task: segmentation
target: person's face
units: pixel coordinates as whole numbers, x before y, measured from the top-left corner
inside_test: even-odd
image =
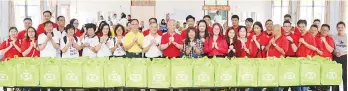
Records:
[[[183,24],[184,29],[187,25],[188,24]]]
[[[108,35],[109,30],[110,30],[109,26],[104,26],[102,30],[103,35]]]
[[[9,36],[12,37],[16,37],[18,33],[19,32],[15,29],[11,29],[9,33]]]
[[[273,22],[272,21],[268,21],[268,23],[267,21],[265,25],[267,29],[267,31],[271,31],[272,30]]]
[[[298,25],[300,32],[305,32],[306,30],[306,25],[301,23],[301,24]]]
[[[43,14],[44,18],[45,21],[49,21],[51,17],[50,13],[45,13]]]
[[[229,38],[233,38],[235,35],[235,31],[234,30],[230,30],[228,33]]]
[[[29,38],[34,38],[36,33],[35,34],[35,30],[33,28],[29,28],[31,29],[28,29],[27,33]]]
[[[206,24],[204,22],[200,22],[198,28],[200,32],[202,32],[206,30]]]
[[[311,27],[309,31],[311,34],[317,34],[318,32],[318,28],[314,27]]]
[[[168,29],[168,31],[174,32],[175,30],[176,25],[175,21],[169,21],[167,25]]]
[[[122,36],[123,32],[122,28],[120,27],[118,27],[116,31],[116,35],[118,36]]]
[[[52,23],[50,23],[46,24],[46,26],[44,28],[46,32],[51,33],[53,29],[53,27]]]
[[[272,34],[273,32],[274,36],[279,35],[281,35],[281,27],[277,25],[275,25],[271,28],[273,29]]]
[[[26,20],[22,22],[24,22],[24,25],[26,29],[32,26],[32,21],[30,20]]]
[[[343,24],[339,24],[337,27],[337,30],[339,34],[344,34],[345,32],[345,26]]]
[[[128,19],[131,19],[131,16],[128,16]]]
[[[232,18],[232,25],[234,26],[238,26],[239,22],[240,21],[236,18]]]
[[[189,27],[194,27],[195,21],[191,18],[186,21]]]
[[[58,26],[65,26],[65,18],[62,17],[58,19],[57,22]]]
[[[92,28],[88,28],[87,30],[87,34],[90,36],[94,36],[95,34],[95,30]]]
[[[285,16],[284,21],[288,21],[286,20],[291,21],[291,18],[290,17],[286,17]]]
[[[144,21],[141,21],[140,24],[142,26],[144,26]]]
[[[319,27],[320,27],[321,23],[319,21],[315,21],[315,22],[312,23],[316,25]]]
[[[258,33],[261,32],[261,30],[262,30],[260,26],[256,25],[255,25],[253,29],[255,33],[256,32]]]
[[[220,31],[220,27],[216,25],[216,26],[213,27],[213,34],[215,35],[219,35]]]
[[[291,30],[291,24],[289,23],[284,23],[283,28],[285,32],[290,32]]]
[[[252,28],[250,27],[254,24],[252,22],[246,21],[245,24],[247,28]]]
[[[194,39],[195,37],[195,30],[190,30],[188,34],[188,36],[190,39]]]
[[[139,28],[139,23],[137,21],[133,20],[130,25],[131,25],[131,29],[134,30],[138,30]]]
[[[117,15],[112,16],[115,18],[117,18]]]
[[[211,19],[209,18],[204,18],[205,21],[209,24],[211,24]]]
[[[157,33],[158,29],[158,25],[155,23],[153,23],[153,25],[152,23],[150,27],[151,27],[150,31],[151,29],[151,33]]]
[[[75,28],[76,26],[76,29],[79,25],[79,21],[77,20],[75,20],[73,24]]]
[[[325,36],[328,35],[329,31],[330,31],[328,27],[323,27],[322,26],[321,31],[320,33]]]
[[[150,26],[152,23],[156,23],[157,22],[153,19],[152,18],[149,22]]]
[[[241,38],[245,38],[246,36],[246,29],[245,28],[241,28],[239,31],[239,35]]]
[[[67,30],[67,34],[71,36],[73,36],[75,32],[75,29],[71,28]]]

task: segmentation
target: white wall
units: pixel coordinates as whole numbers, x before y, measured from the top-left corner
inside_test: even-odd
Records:
[[[329,24],[330,26],[330,34],[334,34],[333,35],[337,34],[336,24],[340,21],[342,21],[337,17],[341,16],[339,14],[340,11],[339,6],[340,8],[339,2],[341,1],[330,1],[330,12],[327,12],[331,14],[330,17],[330,22],[325,24]]]
[[[9,4],[8,6],[9,2],[8,0],[0,0],[0,13],[1,11],[0,18],[0,41],[1,41],[6,38],[8,37],[8,31],[9,25],[8,27],[9,23],[8,25],[9,19],[8,21],[9,15],[8,17],[9,13],[9,9],[8,11]]]
[[[167,13],[169,13],[171,14],[171,18],[180,21],[185,21],[185,19],[187,15],[191,15],[195,17],[197,19],[195,20],[202,19],[204,15],[204,11],[202,9],[203,4],[204,6],[204,1],[202,0],[176,0],[178,1],[172,0],[167,0],[169,1],[163,0],[159,0],[157,1],[156,2],[156,17],[158,20],[159,22],[161,19],[165,19]]]

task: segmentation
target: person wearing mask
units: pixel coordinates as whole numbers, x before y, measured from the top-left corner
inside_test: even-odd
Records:
[[[39,25],[38,26],[37,31],[37,35],[41,35],[40,34],[45,32],[45,27],[44,23],[48,21],[50,21],[51,17],[52,17],[52,13],[49,11],[44,11],[43,14],[43,22],[45,22]],[[57,24],[52,22],[53,24],[53,28],[57,28],[59,26]]]
[[[212,27],[211,18],[209,15],[206,15],[203,17],[203,21],[204,19],[207,24],[208,28],[207,29],[210,34],[212,34],[212,29],[211,25]],[[198,24],[199,26],[199,21]]]
[[[330,27],[328,24],[323,24],[321,27],[320,35],[319,33],[316,37],[315,35],[315,42],[316,46],[319,50],[315,53],[322,57],[326,58],[330,58],[332,61],[332,54],[334,50],[334,42],[333,38],[329,35]]]
[[[49,21],[48,21],[44,23],[45,31],[44,33],[43,33],[38,36],[38,43],[40,51],[40,57],[60,57],[59,42],[59,36],[56,35],[58,34],[54,34],[53,31],[53,24],[54,26],[53,22]],[[59,50],[59,55],[58,53]],[[55,51],[57,52],[54,52]]]
[[[197,33],[199,34],[197,36],[199,40],[200,40],[204,43],[206,38],[210,36],[210,34],[211,34],[213,33],[209,33],[209,29],[208,25],[205,20],[200,20],[198,23],[198,29],[197,27],[198,31]]]
[[[214,22],[217,23],[221,24],[222,22],[222,16],[221,16],[219,11],[216,11],[216,15],[214,17]]]
[[[278,24],[274,25],[273,25],[272,29],[273,27],[272,33],[273,35],[270,41],[266,47],[267,49],[268,47],[267,56],[268,57],[277,57],[275,58],[285,57],[286,53],[288,50],[289,42],[286,38],[286,37],[282,35],[281,26]]]
[[[121,13],[121,20],[120,18],[119,24],[121,24],[123,26],[127,26],[128,21],[126,17],[126,14],[125,13]]]
[[[203,41],[201,40],[197,37],[198,33],[197,31],[197,34],[195,28],[191,27],[189,27],[187,33],[187,37],[184,42],[184,44],[183,53],[187,56],[191,58],[197,58],[201,57],[201,56],[203,53]]]
[[[195,24],[195,17],[191,16],[193,15],[188,15],[186,18],[186,22],[188,25],[188,27],[196,27],[194,26]],[[186,29],[181,31],[181,36],[182,38],[181,39],[185,40],[186,38],[187,30]]]
[[[213,32],[212,36],[210,36],[205,39],[204,46],[204,53],[206,53],[208,57],[214,57],[212,56],[220,57],[224,57],[226,56],[228,51],[228,47],[225,37],[223,35],[223,31],[222,26],[218,23],[214,23],[212,27],[213,27]]]
[[[67,35],[60,39],[60,49],[62,52],[62,58],[75,58],[79,57],[79,50],[83,49],[81,47],[81,43],[80,39],[76,36],[75,37],[75,32],[76,28],[72,24],[68,24],[66,27],[66,31]]]
[[[236,57],[242,58],[247,57],[251,56],[250,55],[250,50],[249,45],[250,47],[250,41],[247,37],[247,31],[245,26],[240,26],[238,30],[239,30],[238,34],[239,32],[238,36],[235,46],[236,53]]]
[[[344,91],[347,91],[347,60],[347,35],[345,30],[346,26],[344,22],[343,21],[339,21],[336,26],[337,30],[337,35],[336,33],[333,37],[335,45],[335,48],[333,54],[333,60],[334,60],[338,63],[342,64],[342,69],[343,73],[342,77],[343,81],[343,87]],[[337,85],[334,89],[334,91],[339,91],[339,89]]]
[[[152,23],[156,23],[157,25],[157,19],[155,18],[150,18],[149,21],[149,25],[150,27]],[[145,30],[143,31],[143,35],[146,36],[149,34],[150,34],[150,29]],[[160,30],[158,30],[157,33],[158,34],[161,36],[162,36],[162,31]]]
[[[318,26],[313,24],[313,26],[312,24],[309,30],[309,33],[314,37],[316,37],[318,35],[319,31],[318,28],[319,30]]]
[[[8,61],[8,60],[13,58],[16,57],[22,57],[21,48],[21,40],[20,40],[17,38],[18,30],[16,27],[10,27],[9,30],[9,38],[1,43],[0,48],[1,55],[2,54],[4,54],[4,57],[2,61]]]
[[[107,24],[103,24],[102,26],[101,24],[102,31],[101,29],[102,36],[98,37],[99,42],[96,46],[95,49],[97,52],[97,57],[108,57],[112,55],[111,51],[111,47],[112,48],[114,43],[111,37],[110,37],[111,35],[110,30],[110,26]]]
[[[162,57],[162,53],[160,49],[160,44],[162,36],[158,34],[158,24],[156,23],[151,23],[150,28],[151,28],[150,31],[151,33],[149,35],[145,36],[143,43],[142,49],[143,47],[143,52],[145,53],[145,57],[148,58],[157,58]]]
[[[306,30],[307,22],[306,20],[300,20],[297,22],[297,26],[299,27],[301,34],[299,37],[299,40],[298,49],[296,53],[296,54],[298,57],[302,57],[313,56],[316,51],[318,51],[318,48],[314,47],[316,46],[315,44],[315,40],[314,36],[313,36]],[[305,89],[307,89],[306,87]]]
[[[232,23],[232,26],[227,28],[225,32],[226,35],[230,30],[233,30],[231,29],[235,30],[236,34],[237,33],[239,32],[238,28],[239,30],[239,16],[237,15],[232,15],[231,19]]]
[[[83,50],[82,52],[82,56],[93,58],[97,56],[96,45],[100,44],[99,43],[98,38],[95,34],[96,26],[95,24],[89,23],[90,24],[85,24],[85,27],[84,25],[87,34],[83,37],[81,41],[82,45],[81,46]]]
[[[252,18],[247,18],[245,21],[245,25],[247,26],[245,26],[247,29],[247,35],[249,38],[251,34],[252,36],[253,32],[252,28],[253,22],[254,22]]]
[[[316,19],[313,21],[313,25],[317,25],[319,31],[320,26],[321,28],[321,23],[320,19]]]
[[[226,39],[228,46],[228,52],[227,56],[230,58],[231,58],[236,56],[235,52],[236,54],[235,46],[234,45],[236,44],[237,38],[237,33],[236,35],[235,31],[229,31],[227,35],[225,36],[227,36]]]
[[[25,57],[38,57],[40,56],[40,52],[38,46],[37,37],[35,28],[31,27],[30,27],[28,28],[27,28],[26,32],[27,30],[27,32],[24,39],[22,40],[21,47],[22,55]]]
[[[124,49],[124,44],[123,46],[124,42],[124,36],[123,36],[125,32],[125,29],[122,25],[118,24],[116,25],[114,30],[115,30],[116,35],[113,39],[114,43],[114,46],[111,48],[112,54],[113,52],[112,56],[115,57],[125,57],[126,53]]]
[[[17,36],[17,38],[21,40],[24,39],[28,28],[31,27],[32,27],[32,19],[30,18],[26,18],[23,20],[24,26],[25,29],[19,32]]]
[[[253,33],[252,37],[249,37],[250,43],[249,49],[250,51],[250,56],[248,57],[253,58],[265,58],[266,56],[265,46],[269,43],[266,39],[267,39],[267,35],[264,34],[263,32],[264,32],[263,28],[262,23],[257,21],[257,22],[254,23],[253,27],[254,35]]]
[[[125,49],[127,53],[126,54],[127,57],[132,58],[141,58],[142,56],[142,46],[144,38],[143,34],[141,33],[140,32],[138,26],[139,28],[139,21],[136,19],[132,19],[131,22],[131,31],[128,33],[127,33],[125,37],[124,48]]]
[[[284,31],[284,35],[289,42],[288,49],[288,51],[287,51],[285,56],[288,57],[296,57],[296,52],[298,48],[297,46],[299,41],[298,42],[299,38],[296,34],[295,36],[295,33],[291,32],[292,26],[291,27],[291,22],[287,20],[285,22],[284,20],[283,27]]]
[[[168,21],[168,33],[166,33],[162,36],[161,41],[161,49],[163,53],[163,56],[166,57],[172,58],[179,57],[180,57],[181,52],[180,51],[183,47],[183,42],[181,38],[183,38],[179,35],[181,34],[176,33],[175,30],[175,25],[176,21],[172,19]]]

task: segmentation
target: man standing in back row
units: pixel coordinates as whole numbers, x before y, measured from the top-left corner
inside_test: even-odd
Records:
[[[342,64],[343,76],[342,75],[343,81],[343,83],[344,91],[347,91],[347,74],[346,76],[347,72],[347,34],[345,32],[345,28],[346,26],[344,22],[341,21],[337,23],[337,26],[336,24],[338,34],[334,35],[333,37],[335,45],[335,48],[333,54],[333,59],[338,63]],[[333,88],[336,89],[333,91],[338,91],[338,85],[337,88]]]
[[[49,11],[44,11],[43,14],[43,21],[44,23],[40,24],[37,29],[37,35],[41,35],[40,34],[45,32],[45,27],[44,29],[45,25],[44,24],[45,22],[50,21],[52,20],[50,20],[52,16],[52,13]],[[55,23],[53,23],[53,28],[57,28],[59,26]]]

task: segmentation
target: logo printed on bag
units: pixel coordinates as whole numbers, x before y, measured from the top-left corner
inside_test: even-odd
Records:
[[[164,82],[165,80],[165,76],[160,72],[156,73],[153,77],[153,82]]]
[[[181,71],[180,73],[179,71],[178,75],[177,73],[175,77],[176,77],[176,80],[183,81],[187,81],[188,79],[188,78],[187,74],[183,74],[185,73]]]
[[[139,74],[133,73],[132,75],[131,73],[130,80],[136,82],[137,82],[142,80],[142,76]]]
[[[331,79],[329,80],[337,79],[337,76],[336,71],[335,73],[333,69],[331,69],[329,70],[331,71],[326,74],[326,78]]]
[[[33,79],[32,78],[32,74],[29,73],[28,70],[24,70],[24,72],[20,74],[20,78],[25,81]]]
[[[266,73],[268,74],[263,74],[262,79],[265,81],[274,81],[275,80],[275,76],[274,78],[273,74],[272,74]]]
[[[312,71],[312,69],[309,70],[311,71],[308,71],[305,75],[306,78],[310,80],[314,80],[316,77],[316,73]]]
[[[85,80],[93,82],[95,81],[98,81],[99,80],[99,76],[96,75],[98,74],[93,73],[89,73],[86,78],[88,78]]]
[[[108,75],[108,79],[111,80],[115,81],[120,80],[121,80],[121,78],[119,74],[118,74],[114,71],[113,71]]]
[[[0,79],[1,81],[8,80],[8,75],[6,74],[0,74]]]
[[[45,80],[49,81],[56,80],[56,76],[49,71],[47,73],[43,75],[44,79]]]
[[[67,80],[76,81],[78,80],[78,76],[76,74],[72,73],[70,73],[66,74],[66,76]]]
[[[295,77],[295,73],[291,72],[286,72],[284,75],[284,79],[287,80],[293,80],[297,77]]]
[[[200,81],[205,82],[210,80],[209,75],[205,73],[201,73],[203,74],[199,74],[198,79]]]
[[[227,73],[226,74],[222,74],[220,77],[220,79],[224,81],[228,81],[232,80],[232,75]]]
[[[253,78],[252,74],[248,73],[246,73],[242,75],[242,80],[247,81],[251,81]]]

